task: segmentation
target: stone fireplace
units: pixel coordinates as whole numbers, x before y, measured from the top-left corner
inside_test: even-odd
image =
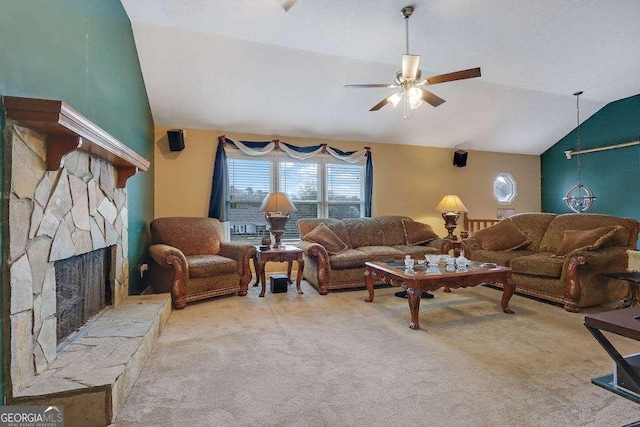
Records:
[[[111,246],[115,247],[110,274],[112,282],[110,300],[117,304],[128,294],[127,227],[127,199],[126,188],[115,188],[115,172],[112,164],[76,149],[62,157],[62,167],[54,171],[46,171],[46,135],[24,127],[12,120],[7,120],[4,134],[6,147],[11,152],[9,216],[9,262],[11,345],[11,380],[13,388],[19,388],[34,376],[42,372],[55,360],[57,343],[56,294],[55,262]]]
[[[5,246],[3,252],[5,382],[8,404],[29,404],[68,405],[64,412],[81,425],[109,424],[122,403],[139,372],[170,311],[170,297],[163,296],[128,296],[128,216],[126,180],[139,170],[147,171],[150,163],[61,101],[11,97],[3,97],[7,120],[4,129],[5,186],[3,211],[9,218],[3,225]],[[67,323],[68,313],[77,318]]]

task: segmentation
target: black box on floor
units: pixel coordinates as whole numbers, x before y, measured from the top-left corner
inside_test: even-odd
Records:
[[[616,387],[623,389],[637,396],[640,396],[640,389],[624,371],[614,362],[614,383]],[[633,370],[640,375],[640,353],[623,357],[629,363]]]
[[[286,293],[288,290],[288,277],[284,274],[274,274],[270,276],[270,289],[272,293],[282,293],[282,292]]]

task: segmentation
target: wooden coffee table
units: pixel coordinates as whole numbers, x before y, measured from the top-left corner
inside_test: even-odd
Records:
[[[420,329],[419,322],[419,308],[422,291],[433,291],[442,287],[457,288],[475,286],[484,283],[498,283],[503,285],[503,294],[501,300],[501,306],[504,313],[512,314],[514,313],[508,306],[509,301],[515,290],[515,285],[511,279],[511,268],[499,266],[487,269],[480,264],[471,264],[466,272],[448,272],[440,271],[436,273],[428,272],[425,267],[411,271],[406,271],[402,261],[379,261],[375,262],[366,262],[365,281],[369,295],[365,302],[374,302],[374,277],[394,286],[400,286],[407,290],[407,295],[411,316],[410,328],[415,330]]]

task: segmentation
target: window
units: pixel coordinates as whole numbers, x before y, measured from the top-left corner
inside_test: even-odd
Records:
[[[494,197],[499,204],[511,204],[517,195],[517,184],[513,176],[509,173],[498,173],[494,179],[493,184],[493,193]]]
[[[267,226],[263,213],[258,210],[268,192],[278,191],[285,192],[296,207],[297,211],[291,213],[291,218],[286,224],[283,240],[294,240],[300,238],[296,221],[301,218],[333,218],[338,219],[362,217],[364,213],[364,165],[344,163],[327,155],[299,161],[280,154],[248,159],[240,154],[228,153],[230,209],[230,230],[231,240],[258,243]]]

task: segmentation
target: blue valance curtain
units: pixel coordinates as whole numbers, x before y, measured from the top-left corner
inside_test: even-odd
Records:
[[[337,159],[350,163],[358,163],[366,158],[365,175],[364,213],[366,217],[371,217],[372,211],[373,179],[373,168],[371,152],[369,147],[356,151],[343,151],[325,144],[302,147],[282,142],[278,140],[261,142],[235,141],[221,135],[218,139],[212,184],[209,212],[209,217],[216,218],[223,222],[228,221],[229,215],[228,192],[228,178],[227,158],[224,148],[226,144],[233,145],[249,156],[261,156],[269,153],[274,150],[281,150],[291,157],[300,160],[307,159],[317,154],[326,153]]]

